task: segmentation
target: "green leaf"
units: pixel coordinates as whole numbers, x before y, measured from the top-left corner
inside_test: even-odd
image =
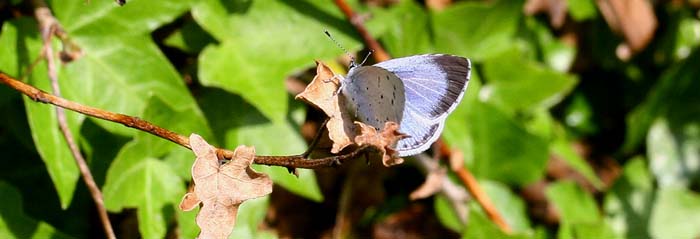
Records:
[[[58,122],[54,106],[36,102],[25,96],[23,98],[34,144],[46,166],[60,199],[61,207],[65,209],[71,202],[79,174],[78,168],[66,141],[58,127]],[[0,60],[0,69],[11,75],[18,76],[23,75],[35,57],[39,55],[41,44],[37,30],[36,22],[27,18],[22,18],[18,20],[5,22],[0,37],[0,45],[4,46],[0,50],[3,56]],[[34,67],[34,71],[27,77],[28,83],[48,92],[52,92],[46,69],[46,65],[43,61]],[[76,144],[80,140],[77,133],[83,117],[78,114],[66,110],[67,123],[73,134]],[[65,88],[65,82],[59,81],[61,87]]]
[[[480,180],[479,182],[484,190],[507,223],[515,233],[528,232],[530,229],[530,223],[526,211],[525,202],[510,190],[506,185],[493,181]]]
[[[519,22],[522,15],[522,1],[511,1],[501,0],[494,3],[472,2],[462,2],[454,4],[443,11],[433,13],[432,29],[434,29],[434,39],[435,46],[438,52],[467,56],[475,61],[479,61],[499,54],[512,47],[514,36]],[[459,27],[455,27],[455,23],[459,23]]]
[[[208,32],[222,44],[210,45],[201,53],[199,61],[199,77],[203,85],[218,87],[240,95],[273,122],[282,122],[287,111],[288,99],[284,86],[284,80],[289,74],[313,65],[313,59],[326,59],[343,53],[323,35],[323,30],[328,29],[338,41],[350,50],[358,49],[359,41],[350,39],[347,32],[354,32],[349,24],[334,5],[321,0],[288,2],[284,1],[263,1],[233,2],[225,6],[219,0],[206,0],[194,5],[192,11],[194,19]]]
[[[385,12],[376,11],[373,15],[373,19],[370,23],[386,25],[382,35],[378,36],[386,50],[395,58],[412,55],[435,52],[431,42],[431,32],[425,29],[430,29],[430,19],[426,11],[414,1],[402,1]],[[388,24],[383,23],[388,22]]]
[[[259,227],[264,220],[268,209],[269,200],[269,196],[249,200],[243,203],[239,208],[235,226],[229,237],[233,239],[238,238],[259,238],[263,239],[270,238],[270,239],[278,237],[271,231],[260,230]]]
[[[476,100],[465,100],[448,119],[444,136],[448,142],[462,150],[465,154],[465,162],[477,177],[490,179],[518,185],[522,185],[533,182],[543,176],[548,156],[548,145],[543,139],[529,133],[516,122],[490,104],[480,102]]]
[[[634,150],[643,140],[652,124],[660,117],[673,118],[680,118],[677,116],[668,116],[668,114],[681,113],[693,108],[700,103],[700,94],[698,94],[696,89],[700,89],[700,81],[696,80],[700,77],[700,68],[696,66],[700,59],[700,49],[696,48],[688,57],[686,60],[671,67],[663,73],[660,79],[652,89],[645,100],[627,116],[626,120],[627,124],[625,143],[622,149],[627,152]],[[678,126],[686,123],[673,121]],[[692,118],[687,118],[688,124],[692,124]]]
[[[618,235],[606,224],[602,220],[594,223],[582,223],[574,225],[561,227],[560,230],[559,238],[601,238],[612,239],[623,238]],[[560,233],[566,230],[570,230],[571,236],[569,236],[565,233]],[[565,234],[567,236],[561,236]]]
[[[107,209],[111,211],[120,211],[124,208],[137,208],[140,234],[145,238],[162,238],[166,233],[168,223],[174,214],[174,207],[184,195],[183,180],[189,180],[194,155],[190,151],[163,139],[151,135],[145,132],[139,132],[134,139],[121,149],[109,170],[103,192]],[[214,138],[203,117],[198,117],[197,108],[193,106],[174,109],[157,97],[153,97],[148,100],[147,108],[141,115],[148,121],[176,132],[184,132],[188,130],[203,134],[214,142]],[[165,158],[165,162],[158,159]]]
[[[603,185],[601,180],[600,180],[586,160],[581,157],[577,152],[575,152],[572,144],[564,139],[557,139],[550,143],[550,152],[559,156],[565,161],[568,166],[575,170],[583,176],[589,182],[597,189],[601,189]]]
[[[570,103],[566,107],[563,120],[567,127],[573,129],[575,133],[586,135],[590,135],[598,132],[598,127],[593,121],[593,110],[591,105],[589,101],[584,94],[578,93],[572,94]]]
[[[683,111],[670,113],[672,118],[659,118],[652,125],[647,138],[647,151],[650,161],[650,168],[661,188],[672,186],[688,186],[694,181],[700,180],[700,165],[696,162],[700,162],[700,123],[700,109],[696,108]]]
[[[503,232],[479,210],[475,210],[476,205],[472,205],[474,209],[470,211],[469,218],[469,222],[465,231],[461,238],[465,239],[469,239],[473,238],[477,239],[482,238],[507,239],[519,239],[534,238],[534,235],[527,233],[523,233],[507,234]]]
[[[63,0],[59,1],[48,1],[53,13],[57,17],[60,23],[72,38],[80,39],[84,38],[105,37],[117,35],[146,35],[160,26],[164,24],[172,21],[186,11],[190,5],[189,0],[175,1],[134,0],[130,1],[125,6],[118,6],[112,1],[92,1],[87,3],[81,0]],[[113,38],[113,43],[119,42],[117,38]]]
[[[550,184],[546,189],[545,194],[548,199],[554,206],[561,218],[561,225],[558,232],[558,238],[619,238],[603,219],[600,214],[595,201],[591,195],[584,190],[577,184],[571,181],[560,181]]]
[[[182,27],[183,28],[178,29],[165,39],[164,44],[168,46],[177,48],[185,52],[192,54],[198,54],[209,44],[214,42],[215,40],[206,32],[193,21],[186,21]]]
[[[534,37],[531,41],[534,41],[539,47],[544,62],[551,68],[559,72],[567,72],[573,63],[576,52],[576,48],[573,46],[565,43],[554,35],[548,26],[532,17],[527,17],[525,22],[528,30],[530,30]]]
[[[651,219],[649,225],[649,230],[652,238],[675,238],[679,239],[688,238],[697,238],[700,233],[700,194],[681,188],[665,188],[657,192],[655,204],[651,215]]]
[[[604,208],[606,220],[615,232],[628,238],[652,238],[649,234],[649,221],[654,199],[654,188],[652,178],[648,171],[643,158],[634,158],[625,164],[621,177],[616,180],[610,191],[606,193],[604,201]]]
[[[218,141],[227,148],[232,149],[239,145],[245,145],[254,146],[258,155],[291,155],[303,152],[306,148],[306,143],[298,132],[297,126],[298,122],[291,122],[296,110],[303,110],[301,103],[294,102],[290,107],[291,111],[287,121],[276,122],[268,120],[262,113],[255,111],[255,108],[240,97],[218,89],[207,88],[202,91],[200,102]],[[318,202],[323,198],[316,182],[315,174],[310,170],[298,169],[299,177],[297,178],[289,173],[285,167],[271,167],[254,164],[253,168],[269,175],[275,184],[279,185],[299,195]]]
[[[181,238],[195,238],[200,234],[200,229],[196,223],[196,217],[199,211],[199,207],[194,207],[196,208],[190,211],[184,211],[176,208],[177,224]]]
[[[148,145],[133,140],[124,147],[115,160],[109,170],[103,190],[105,206],[109,211],[118,212],[125,208],[137,208],[137,214],[139,225],[139,231],[144,238],[164,238],[168,222],[172,213],[173,205],[177,204],[184,193],[183,182],[169,166],[161,161],[148,156],[151,152]]]
[[[582,21],[592,19],[597,17],[597,10],[595,4],[593,0],[568,0],[567,2],[568,10],[572,18],[577,21]]]
[[[434,200],[434,207],[435,213],[438,219],[442,224],[442,225],[451,230],[456,232],[460,232],[464,230],[465,226],[454,208],[446,197],[442,194],[436,194]]]
[[[558,72],[542,66],[535,62],[524,59],[516,51],[509,51],[509,52],[490,59],[484,62],[483,73],[488,82],[483,87],[479,93],[481,99],[492,103],[509,112],[516,111],[533,111],[537,109],[547,109],[560,102],[573,88],[578,83],[574,76]]]
[[[71,63],[62,65],[59,77],[66,87],[63,87],[65,97],[75,101],[106,110],[136,116],[144,110],[147,99],[153,95],[160,97],[174,108],[194,106],[194,102],[179,75],[151,38],[149,32],[170,21],[185,12],[190,4],[186,1],[130,1],[125,7],[120,7],[109,1],[92,2],[88,4],[78,0],[73,1],[51,4],[55,14],[73,41],[81,48],[83,56]],[[96,119],[96,123],[114,133],[125,135],[133,135],[135,131],[119,125]]]
[[[559,181],[561,182],[556,182],[547,187],[545,194],[549,200],[550,200],[561,217],[561,222],[570,225],[580,223],[595,223],[601,218],[596,205],[595,201],[591,195],[585,191],[578,185],[574,182],[570,181]]]

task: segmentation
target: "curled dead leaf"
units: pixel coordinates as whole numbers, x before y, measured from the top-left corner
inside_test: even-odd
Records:
[[[377,132],[377,129],[373,127],[360,122],[354,122],[361,129],[361,134],[355,137],[355,142],[359,145],[371,145],[378,149],[382,156],[382,161],[385,166],[391,166],[403,163],[403,158],[398,157],[398,151],[394,150],[396,143],[401,139],[408,137],[408,136],[398,131],[399,125],[394,122],[386,122],[384,128],[381,132]]]
[[[337,92],[340,86],[340,83],[334,72],[326,65],[317,61],[317,73],[313,80],[302,93],[299,94],[294,98],[303,100],[315,106],[323,111],[329,118],[329,120],[326,126],[329,131],[329,138],[334,142],[330,153],[337,153],[349,145],[353,144],[352,140],[354,137],[354,128],[352,124],[352,120],[349,115],[342,113]]]
[[[264,196],[272,192],[272,182],[268,176],[254,171],[250,166],[255,156],[255,148],[245,146],[238,146],[234,152],[233,158],[227,163],[220,163],[216,154],[216,149],[210,145],[200,136],[193,133],[190,137],[190,144],[197,158],[192,167],[192,176],[195,184],[193,192],[186,193],[179,207],[184,210],[191,210],[201,202],[202,206],[197,216],[196,221],[201,230],[199,238],[227,238],[234,226],[238,208],[244,201]]]

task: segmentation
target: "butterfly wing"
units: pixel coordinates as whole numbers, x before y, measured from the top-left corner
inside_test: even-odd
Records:
[[[342,82],[341,99],[347,108],[347,112],[351,114],[351,118],[380,129],[384,128],[384,123],[388,121],[400,122],[404,113],[405,98],[403,81],[394,74],[380,67],[372,66],[360,66],[351,69],[347,76]]]
[[[426,150],[439,136],[444,126],[444,122],[448,114],[454,110],[463,96],[467,86],[470,75],[471,65],[468,59],[456,56],[436,54],[420,55],[394,59],[374,65],[385,69],[393,73],[403,81],[406,100],[404,113],[400,123],[401,131],[412,137],[403,139],[396,145],[400,156],[410,156]]]

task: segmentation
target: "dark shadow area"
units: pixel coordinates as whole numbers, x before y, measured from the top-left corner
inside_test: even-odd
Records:
[[[247,102],[240,96],[226,91],[222,89],[216,88],[202,87],[197,90],[196,100],[200,106],[207,106],[201,108],[212,130],[217,141],[222,145],[226,145],[226,132],[232,129],[244,127],[249,127],[257,125],[266,124],[270,122],[266,117],[253,106]]]

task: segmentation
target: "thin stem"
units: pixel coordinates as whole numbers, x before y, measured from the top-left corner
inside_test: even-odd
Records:
[[[0,82],[7,85],[25,95],[38,102],[50,104],[93,117],[113,122],[122,124],[128,127],[144,131],[156,136],[163,138],[187,148],[190,149],[189,140],[187,137],[180,135],[139,118],[107,111],[93,107],[87,106],[50,94],[18,80],[0,71]],[[314,169],[318,168],[333,167],[341,164],[345,161],[356,157],[362,153],[375,149],[371,146],[362,146],[346,154],[316,159],[307,159],[301,155],[283,156],[256,156],[253,163],[273,166],[277,166]],[[217,149],[217,154],[223,158],[232,158],[233,151],[225,149]]]
[[[59,107],[55,107],[58,122],[60,130],[65,139],[74,158],[84,181],[94,201],[107,238],[114,239],[116,238],[104,204],[103,196],[93,177],[89,168],[76,143],[68,125],[64,109]],[[44,2],[40,0],[33,1],[35,8],[35,15],[39,23],[43,43],[42,52],[43,58],[47,61],[48,75],[54,95],[61,96],[56,69],[56,65],[51,42],[52,36],[60,27],[57,20],[53,16]]]
[[[336,5],[343,13],[350,22],[355,28],[360,35],[367,46],[370,50],[375,51],[373,55],[375,60],[379,62],[391,59],[390,55],[386,52],[382,46],[371,36],[364,26],[363,22],[361,19],[345,1],[346,0],[333,0]]]
[[[315,147],[318,143],[322,137],[324,130],[324,128],[330,119],[331,118],[326,118],[320,126],[317,131],[316,134],[309,145],[307,149],[302,155],[302,157],[307,158],[313,151]]]

